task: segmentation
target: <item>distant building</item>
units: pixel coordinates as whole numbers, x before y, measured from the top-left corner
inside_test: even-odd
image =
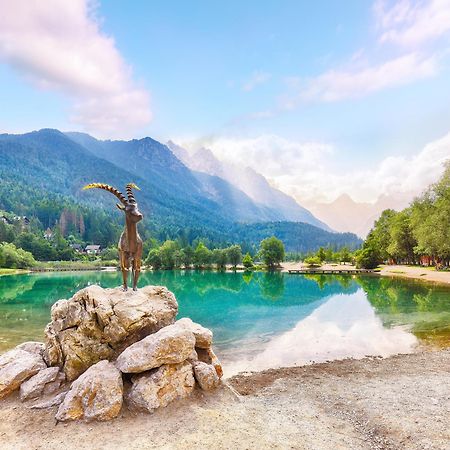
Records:
[[[3,215],[4,216],[0,216],[0,221],[6,224],[12,224],[12,221],[10,219]]]
[[[101,246],[99,245],[87,245],[85,249],[85,252],[88,254],[95,255],[99,254],[101,250]]]
[[[44,238],[48,240],[51,240],[53,236],[53,233],[51,229],[50,228],[46,228],[48,229],[44,232]]]
[[[70,244],[70,246],[73,250],[78,252],[81,253],[83,252],[83,248],[81,244]]]

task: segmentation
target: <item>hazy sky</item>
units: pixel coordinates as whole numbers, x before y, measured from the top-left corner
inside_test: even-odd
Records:
[[[251,166],[266,175],[275,184],[301,201],[329,201],[345,191],[358,201],[374,201],[381,193],[414,195],[439,176],[443,159],[450,158],[450,0],[334,1],[164,1],[12,0],[0,0],[0,131],[21,132],[46,127],[85,131],[102,138],[125,138],[150,136],[163,141],[170,139],[192,148],[206,144],[221,158]]]

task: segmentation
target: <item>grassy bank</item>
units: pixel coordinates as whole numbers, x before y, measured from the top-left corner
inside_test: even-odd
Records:
[[[0,276],[10,275],[14,275],[18,274],[27,273],[29,272],[29,270],[23,269],[18,269],[4,268],[0,268]]]
[[[98,260],[93,261],[56,261],[40,262],[34,266],[31,270],[36,272],[45,271],[70,271],[93,270],[100,270],[106,267],[111,267],[113,268],[118,267],[118,262],[114,260],[108,261]]]

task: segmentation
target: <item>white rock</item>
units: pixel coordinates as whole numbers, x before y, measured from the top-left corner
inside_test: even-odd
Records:
[[[20,395],[21,402],[31,398],[35,398],[41,396],[43,392],[46,385],[47,384],[55,380],[59,372],[59,367],[50,367],[41,370],[35,375],[20,385]]]
[[[62,403],[67,393],[67,391],[65,391],[47,400],[40,402],[36,403],[29,407],[31,409],[42,409],[51,407],[59,405]]]
[[[79,291],[69,300],[60,300],[53,305],[51,312],[52,321],[46,327],[46,347],[44,358],[49,366],[58,366],[63,369],[69,382],[74,380],[89,367],[101,360],[113,360],[127,347],[161,328],[174,322],[178,309],[177,302],[173,294],[164,287],[158,286],[147,286],[135,292],[130,290],[126,292],[119,288],[111,289],[104,289],[99,286],[93,285]]]
[[[179,398],[183,398],[187,396],[193,391],[195,383],[192,366],[187,361],[179,364],[164,365],[152,371],[137,375],[132,377],[132,386],[127,395],[127,400],[128,406],[132,409],[142,410],[151,412],[160,407],[165,407],[171,402]]]
[[[116,363],[116,367],[124,373],[140,373],[160,366],[164,364],[176,364],[185,361],[191,354],[194,349],[195,342],[195,338],[192,332],[175,324],[163,328],[157,332],[133,344],[122,352],[117,359]]]
[[[178,320],[175,324],[187,329],[193,333],[196,340],[195,347],[202,348],[208,348],[212,346],[213,335],[212,331],[204,327],[199,324],[194,322],[189,318],[183,318]]]
[[[26,380],[41,370],[47,367],[45,363],[40,355],[18,349],[14,349],[0,356],[0,398],[4,397],[18,388]]]
[[[194,374],[196,380],[201,388],[202,389],[207,391],[216,388],[219,384],[220,380],[218,375],[214,366],[205,363],[200,361],[198,361],[193,364]]]
[[[16,349],[18,349],[26,351],[30,353],[39,354],[37,355],[43,356],[43,355],[45,348],[45,344],[40,342],[32,341],[27,341],[17,346]]]
[[[57,421],[63,421],[83,419],[87,421],[94,420],[104,421],[115,418],[120,412],[123,400],[123,383],[121,373],[115,368],[113,364],[107,361],[100,361],[88,369],[76,380],[72,384],[71,388],[65,397],[57,412],[56,417]]]
[[[214,366],[214,367],[219,378],[222,378],[223,374],[223,370],[220,362],[218,358],[213,351],[211,347],[205,349],[200,348],[196,348],[197,356],[198,356],[198,360]]]

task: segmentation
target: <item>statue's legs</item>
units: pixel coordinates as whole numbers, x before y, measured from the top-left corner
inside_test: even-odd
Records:
[[[136,291],[137,291],[137,285],[140,273],[141,259],[139,258],[134,258],[133,261],[133,290]]]
[[[128,290],[127,281],[128,283],[128,257],[126,253],[127,252],[120,251],[120,258],[121,268],[123,280],[123,290],[126,291]]]

